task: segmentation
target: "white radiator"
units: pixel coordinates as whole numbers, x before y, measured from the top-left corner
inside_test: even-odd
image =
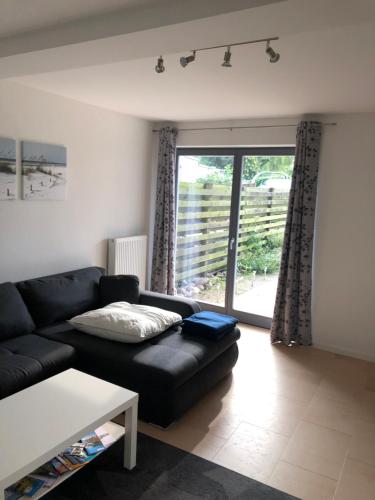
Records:
[[[110,239],[108,246],[108,275],[131,274],[138,276],[141,288],[145,290],[146,282],[147,243],[147,236],[143,235],[139,236]]]

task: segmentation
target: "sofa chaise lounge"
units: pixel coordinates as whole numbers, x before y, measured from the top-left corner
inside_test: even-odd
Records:
[[[120,343],[85,334],[76,330],[66,321],[76,315],[101,306],[100,280],[105,270],[96,266],[65,273],[14,283],[0,284],[0,399],[66,369],[72,367],[140,393],[139,414],[143,420],[165,427],[178,418],[221,379],[231,371],[237,360],[238,354],[237,340],[241,336],[237,327],[218,342],[200,337],[181,334],[181,326],[173,327],[162,334],[138,344]],[[176,312],[186,317],[199,310],[198,304],[190,300],[145,291],[141,291],[134,301]],[[119,295],[115,300],[127,300]]]

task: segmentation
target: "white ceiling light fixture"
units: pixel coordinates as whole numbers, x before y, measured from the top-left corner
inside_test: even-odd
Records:
[[[266,52],[269,56],[269,60],[272,64],[278,62],[280,58],[280,54],[276,52],[270,45],[270,42],[273,41],[279,40],[279,37],[270,37],[266,38],[233,43],[229,45],[222,45],[212,46],[203,48],[193,49],[190,56],[184,56],[180,58],[180,65],[184,68],[196,60],[196,53],[200,51],[205,51],[222,48],[226,48],[226,51],[224,55],[224,60],[221,66],[227,68],[232,68],[231,59],[231,50],[233,46],[247,45],[261,43],[266,43]],[[161,73],[165,71],[162,56],[160,56],[157,64],[155,68],[156,72]]]
[[[157,63],[155,67],[155,72],[159,74],[164,72],[165,70],[164,61],[162,56],[160,55],[157,61]]]
[[[180,59],[180,63],[182,67],[186,67],[189,63],[194,62],[196,58],[196,50],[193,50],[191,55],[190,56],[182,57]]]

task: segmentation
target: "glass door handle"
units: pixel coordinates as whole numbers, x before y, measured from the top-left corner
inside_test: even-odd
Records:
[[[230,244],[229,245],[230,251],[233,251],[235,242],[235,238],[231,238],[230,240]]]

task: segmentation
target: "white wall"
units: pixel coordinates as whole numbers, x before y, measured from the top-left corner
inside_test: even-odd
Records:
[[[338,123],[337,127],[325,130],[322,144],[317,209],[317,224],[314,281],[314,305],[313,309],[314,329],[314,341],[317,345],[337,352],[361,357],[375,361],[375,330],[373,313],[375,306],[375,120],[375,113],[343,115],[334,118]]]
[[[327,116],[317,117],[324,122],[337,121],[337,127],[325,127],[322,142],[317,206],[313,299],[313,339],[315,346],[375,361],[375,329],[372,314],[375,303],[375,113]],[[295,128],[260,128],[228,131],[219,130],[180,132],[178,138],[178,146],[238,146],[289,145],[295,143]],[[277,119],[202,123],[179,123],[178,128],[211,127],[263,124],[298,123],[298,118]]]
[[[8,280],[13,281],[77,268],[88,265],[106,266],[106,240],[112,237],[146,233],[148,229],[149,199],[149,170],[152,139],[150,122],[126,116],[39,91],[11,82],[2,81],[0,85],[0,136],[51,143],[62,144],[67,147],[68,165],[67,201],[21,201],[19,192],[18,201],[0,201],[0,282]],[[18,143],[18,170],[20,156]]]
[[[224,121],[202,122],[182,122],[177,124],[179,129],[198,128],[209,128],[209,130],[184,131],[184,130],[179,131],[177,141],[179,147],[230,146],[271,146],[294,145],[295,141],[295,127],[281,127],[244,129],[222,130],[215,130],[214,127],[234,127],[271,125],[286,124],[296,124],[299,119],[295,117],[290,118],[265,119],[261,120],[240,120]]]

